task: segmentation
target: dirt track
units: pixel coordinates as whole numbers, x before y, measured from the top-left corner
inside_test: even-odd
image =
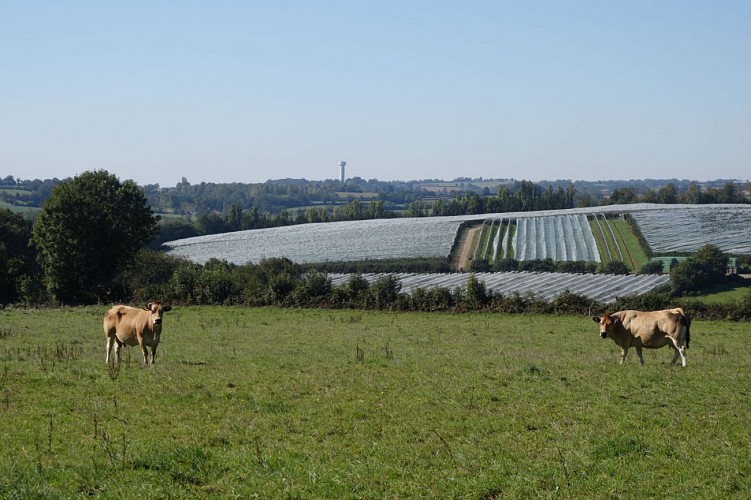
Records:
[[[457,250],[451,263],[451,269],[459,271],[468,271],[470,267],[473,247],[472,242],[474,241],[476,234],[483,228],[481,226],[465,229],[459,237],[459,241]]]

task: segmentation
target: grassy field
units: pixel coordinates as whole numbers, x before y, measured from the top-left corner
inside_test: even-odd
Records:
[[[2,202],[0,202],[0,209],[6,209],[10,210],[14,212],[39,211],[41,210],[41,208],[35,207],[30,207],[19,205],[14,205]]]
[[[746,279],[745,282],[726,285],[717,285],[711,288],[702,290],[701,295],[701,301],[709,304],[713,304],[733,302],[739,302],[743,300],[751,294],[751,279]]]
[[[694,321],[687,368],[669,366],[669,350],[645,351],[647,365],[639,367],[633,353],[624,365],[617,365],[618,350],[610,340],[599,340],[598,328],[589,318],[490,314],[406,314],[352,311],[179,307],[167,314],[156,367],[142,369],[135,349],[128,350],[119,371],[106,369],[101,320],[105,307],[0,312],[0,498],[61,498],[92,496],[140,498],[232,497],[251,498],[524,498],[536,496],[574,498],[748,498],[751,494],[751,436],[751,356],[748,339],[750,324]]]

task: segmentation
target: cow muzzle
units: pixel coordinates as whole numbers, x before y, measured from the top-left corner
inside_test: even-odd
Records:
[[[601,331],[600,334],[601,339],[603,339],[607,338],[607,332],[605,331]]]

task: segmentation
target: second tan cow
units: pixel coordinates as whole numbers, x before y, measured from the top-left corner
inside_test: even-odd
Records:
[[[621,349],[621,364],[623,363],[630,347],[635,348],[641,364],[645,364],[642,352],[642,348],[659,348],[667,346],[676,350],[671,364],[675,364],[679,356],[684,367],[687,363],[685,350],[688,348],[690,339],[690,319],[680,307],[672,309],[647,312],[643,311],[629,310],[619,311],[599,317],[591,318],[600,325],[600,338],[611,338]]]
[[[155,363],[156,350],[159,343],[162,329],[163,313],[171,310],[171,306],[165,306],[158,302],[150,302],[142,309],[121,305],[114,306],[108,310],[103,319],[103,326],[107,341],[106,363],[110,364],[110,355],[113,345],[115,349],[115,356],[118,364],[120,360],[120,350],[123,345],[139,346],[143,356],[144,365],[148,365],[149,359],[147,347],[151,347],[151,365]]]

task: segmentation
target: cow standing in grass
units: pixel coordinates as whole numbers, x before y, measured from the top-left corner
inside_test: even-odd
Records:
[[[171,310],[171,306],[165,306],[158,302],[150,302],[142,309],[121,305],[114,306],[104,315],[103,326],[107,341],[106,363],[110,364],[110,354],[114,344],[115,350],[115,355],[118,365],[121,361],[120,350],[123,345],[135,346],[139,344],[143,357],[144,365],[149,365],[149,357],[147,347],[151,347],[151,364],[154,364],[157,347],[160,341],[162,326],[163,313]]]
[[[680,355],[683,368],[687,364],[685,350],[689,347],[690,335],[690,319],[681,308],[647,312],[632,310],[620,311],[592,319],[600,325],[600,338],[611,338],[621,349],[621,361],[622,365],[630,347],[635,348],[641,364],[644,364],[642,348],[660,348],[666,345],[676,350],[671,364],[675,364]]]

